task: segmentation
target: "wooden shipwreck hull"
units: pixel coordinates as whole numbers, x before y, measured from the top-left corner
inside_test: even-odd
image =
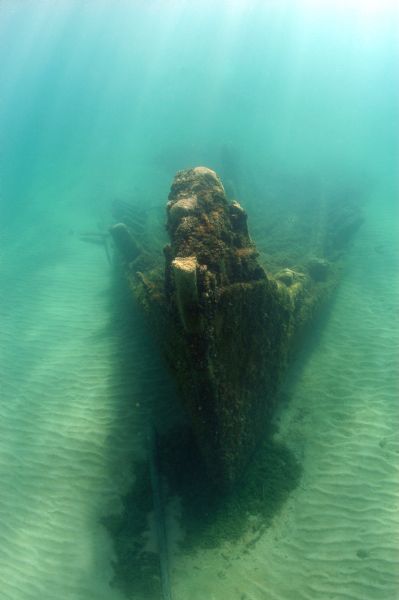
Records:
[[[140,250],[128,225],[119,223],[110,229],[124,259],[125,271],[135,296],[147,314],[179,387],[183,404],[189,414],[195,436],[210,475],[219,486],[228,488],[238,480],[256,448],[275,405],[276,392],[294,344],[304,326],[312,320],[315,313],[337,283],[338,262],[321,256],[312,257],[301,271],[283,266],[271,276],[260,263],[258,252],[248,233],[247,216],[240,204],[228,201],[221,181],[214,171],[203,166],[177,173],[172,185],[167,206],[167,226],[170,242],[164,249],[164,268],[151,267],[147,257]]]

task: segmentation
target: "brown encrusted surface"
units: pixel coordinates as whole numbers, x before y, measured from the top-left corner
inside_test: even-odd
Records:
[[[293,344],[294,335],[308,323],[336,282],[336,269],[321,259],[304,272],[285,268],[271,277],[258,262],[258,253],[248,234],[246,213],[237,202],[228,203],[221,181],[215,173],[204,167],[178,172],[172,185],[167,206],[167,226],[170,242],[164,249],[165,269],[163,274],[157,269],[136,273],[140,260],[127,266],[128,277],[136,297],[148,314],[181,392],[182,401],[189,414],[200,450],[213,480],[222,487],[228,487],[240,478],[265,429],[265,420],[274,407],[276,390]]]
[[[189,412],[198,443],[213,479],[222,486],[228,486],[238,478],[255,448],[261,434],[266,413],[271,410],[277,384],[286,356],[286,346],[290,315],[290,302],[288,296],[279,292],[276,282],[270,280],[258,262],[256,250],[248,235],[246,214],[237,203],[228,204],[221,181],[212,170],[202,167],[178,173],[173,183],[167,207],[167,228],[171,243],[165,250],[166,259],[164,300],[166,312],[159,309],[155,322],[163,321],[161,341],[180,388],[184,405]],[[186,288],[177,281],[175,269],[182,257],[197,263],[196,273],[197,301],[185,307]],[[160,305],[147,299],[147,305],[154,316]]]

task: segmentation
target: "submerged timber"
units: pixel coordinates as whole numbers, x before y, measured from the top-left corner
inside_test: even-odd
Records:
[[[328,225],[323,233],[323,243],[317,256],[306,256],[301,267],[288,267],[275,261],[273,273],[261,261],[257,250],[249,235],[246,212],[237,201],[228,202],[222,182],[213,170],[203,167],[177,172],[173,182],[167,205],[167,231],[171,242],[164,248],[164,266],[152,264],[148,254],[140,251],[140,246],[127,223],[119,223],[110,228],[114,241],[123,258],[127,278],[137,300],[147,314],[179,387],[183,404],[189,414],[195,437],[211,478],[221,487],[228,488],[238,480],[255,450],[275,407],[277,389],[293,349],[300,340],[300,334],[335,287],[339,274],[340,252],[335,251],[347,241],[360,223],[360,219],[352,213],[336,220],[336,226]]]

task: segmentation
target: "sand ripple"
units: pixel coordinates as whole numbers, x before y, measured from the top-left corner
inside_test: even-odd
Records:
[[[11,236],[5,246],[2,266],[0,364],[1,395],[0,404],[0,507],[0,595],[2,600],[77,600],[96,599],[118,600],[120,596],[109,584],[113,574],[111,564],[113,549],[108,535],[99,523],[101,515],[119,510],[120,497],[132,481],[131,464],[135,454],[143,452],[144,429],[152,398],[158,397],[165,387],[165,374],[153,360],[140,319],[120,298],[113,287],[111,273],[101,248],[84,244],[67,234],[53,236],[47,231],[42,237],[32,233],[31,239],[19,240],[17,249]]]

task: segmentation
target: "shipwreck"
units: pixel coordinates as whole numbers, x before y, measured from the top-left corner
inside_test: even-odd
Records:
[[[276,256],[266,265],[249,234],[247,214],[237,200],[228,201],[221,179],[209,168],[198,167],[178,172],[174,178],[166,207],[166,227],[169,239],[162,256],[151,248],[151,241],[142,240],[127,209],[118,209],[115,214],[117,222],[110,230],[123,262],[124,272],[134,297],[145,313],[175,379],[197,443],[210,477],[218,486],[229,488],[239,479],[255,451],[275,408],[277,390],[294,349],[300,346],[302,335],[334,288],[339,278],[342,250],[362,221],[358,211],[346,208],[326,220],[326,204],[321,205],[315,222],[324,224],[311,252],[305,252],[301,262],[292,266],[286,257]]]

